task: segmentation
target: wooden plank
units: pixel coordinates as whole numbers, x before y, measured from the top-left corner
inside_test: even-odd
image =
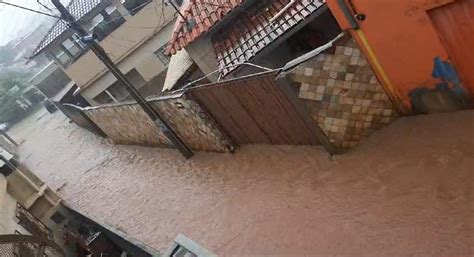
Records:
[[[239,145],[246,141],[245,135],[239,128],[238,123],[231,119],[227,119],[225,113],[226,106],[221,106],[219,101],[214,96],[211,91],[205,90],[192,90],[190,93],[209,114],[221,127],[228,136],[238,145]]]
[[[275,82],[274,78],[265,82],[269,83],[268,88],[271,88],[272,92],[271,97],[273,101],[274,106],[272,108],[278,116],[276,117],[281,127],[285,128],[285,132],[291,140],[289,143],[297,145],[316,145],[320,143],[317,139],[305,124],[303,120],[299,116],[299,115]]]
[[[220,124],[223,129],[232,139],[236,143],[240,145],[245,144],[252,144],[257,142],[264,144],[270,142],[266,136],[255,123],[252,117],[248,113],[247,111],[230,91],[227,87],[211,87],[207,88],[200,88],[193,90],[193,91],[196,96],[207,109],[211,116]]]
[[[256,92],[261,85],[252,83],[260,83],[260,78],[256,81],[245,81],[246,85],[243,87],[239,85],[237,88],[235,85],[229,88],[230,90],[236,97],[242,105],[253,118],[254,122],[260,128],[270,141],[269,143],[274,144],[282,144],[282,140],[281,138],[285,136],[280,133],[280,129],[274,121],[268,115],[264,101],[267,96],[262,96],[256,95]]]
[[[231,83],[229,86],[218,88],[223,92],[230,97],[222,101],[225,105],[230,98],[234,104],[234,111],[232,115],[241,122],[241,128],[242,126],[249,139],[246,144],[272,144],[271,140],[262,128],[259,123],[252,114],[245,101],[241,101],[238,96],[240,91],[246,91],[246,82],[240,83]],[[233,91],[236,87],[240,87],[237,93]],[[251,101],[251,99],[247,99],[247,101]]]
[[[285,115],[284,110],[280,109],[277,103],[278,99],[276,98],[274,85],[270,84],[273,77],[259,80],[257,86],[256,84],[252,90],[256,96],[259,100],[261,106],[255,111],[262,115],[267,121],[268,127],[265,127],[266,133],[271,135],[272,139],[275,144],[295,144],[295,141],[293,133],[289,133],[288,124],[287,122],[292,118],[287,115]]]

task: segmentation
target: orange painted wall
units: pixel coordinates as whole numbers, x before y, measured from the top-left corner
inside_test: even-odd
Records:
[[[421,87],[433,88],[438,82],[432,75],[435,57],[439,57],[444,60],[448,59],[448,55],[426,11],[455,1],[457,0],[352,0],[357,12],[367,15],[366,21],[359,21],[360,29],[367,39],[369,44],[394,88],[391,93],[399,102],[403,110],[408,113],[410,109],[410,99],[408,95],[412,90]],[[343,29],[351,28],[339,6],[336,0],[328,0],[327,3],[336,18]],[[362,46],[361,39],[355,31],[350,29],[353,36]],[[377,72],[380,80],[381,73]],[[367,50],[362,47],[367,54]]]

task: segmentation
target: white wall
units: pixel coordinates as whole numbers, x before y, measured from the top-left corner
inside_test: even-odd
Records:
[[[211,39],[212,35],[205,35],[200,38],[194,41],[185,47],[185,49],[203,73],[206,74],[212,73],[218,69],[217,62],[217,56],[214,50],[213,45]],[[219,75],[215,75],[211,76],[208,78],[212,81],[217,81]]]
[[[15,230],[17,230],[23,234],[29,234],[27,231],[16,223],[16,206],[17,202],[12,196],[7,193],[7,180],[4,175],[0,174],[0,234],[14,234]]]

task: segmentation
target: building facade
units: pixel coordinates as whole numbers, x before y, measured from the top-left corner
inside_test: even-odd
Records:
[[[169,60],[165,52],[166,43],[171,35],[176,14],[172,7],[159,0],[129,0],[125,1],[111,0],[97,0],[93,1],[75,0],[67,7],[82,27],[91,33],[121,70],[141,93],[146,96],[160,94],[163,85]],[[78,87],[78,92],[92,105],[107,104],[126,100],[130,97],[124,86],[118,83],[115,78],[79,37],[76,33],[67,27],[63,22],[59,22],[51,30],[38,47],[34,55],[38,55],[43,52],[61,66],[64,71]]]

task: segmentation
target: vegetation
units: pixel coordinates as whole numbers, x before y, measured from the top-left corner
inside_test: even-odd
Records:
[[[15,55],[12,49],[10,49],[8,45],[6,46],[0,46],[0,66],[5,65],[10,65],[12,62],[15,56]]]
[[[28,77],[28,73],[15,71],[5,71],[0,73],[0,123],[11,122],[22,116],[25,112],[25,107],[24,102],[21,97],[22,96],[22,92],[26,85],[25,81]]]

